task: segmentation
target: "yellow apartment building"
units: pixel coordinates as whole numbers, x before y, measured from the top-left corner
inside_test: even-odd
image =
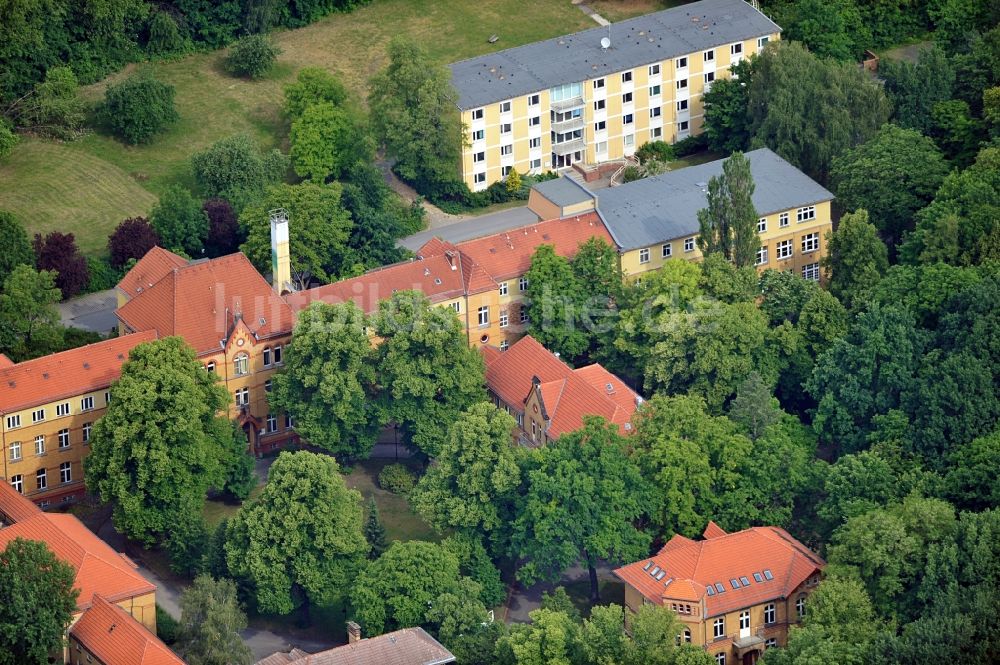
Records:
[[[661,140],[671,142],[701,133],[703,118],[702,96],[715,80],[730,77],[729,67],[780,37],[780,27],[744,0],[703,0],[612,24],[451,64],[452,83],[458,94],[457,104],[465,133],[461,167],[462,179],[476,192],[503,178],[514,168],[521,174],[612,162],[630,156],[645,142]]]
[[[733,533],[728,533],[710,521],[700,541],[676,535],[654,556],[619,568],[613,573],[625,583],[626,621],[644,605],[652,604],[667,607],[675,612],[683,627],[677,640],[702,647],[712,655],[717,665],[754,665],[766,649],[786,644],[789,627],[800,622],[807,611],[808,597],[819,583],[825,562],[785,531],[777,527],[756,527]]]
[[[157,338],[154,331],[112,339],[15,364],[0,355],[0,439],[3,459],[0,473],[13,488],[43,508],[73,502],[85,495],[83,461],[89,450],[89,442],[93,425],[103,414],[110,399],[110,386],[120,375],[121,368],[133,347]]]
[[[538,183],[529,196],[529,207],[539,215],[559,210],[597,210],[617,249],[625,278],[640,279],[642,274],[662,267],[665,261],[673,259],[700,260],[702,255],[697,246],[699,227],[697,212],[707,206],[707,186],[710,178],[721,175],[724,160],[718,160],[592,192],[569,177]],[[746,153],[755,185],[752,201],[760,217],[757,224],[761,245],[757,259],[758,270],[772,269],[795,272],[804,278],[817,281],[821,279],[820,259],[826,254],[825,234],[832,229],[831,206],[834,195],[766,147]]]

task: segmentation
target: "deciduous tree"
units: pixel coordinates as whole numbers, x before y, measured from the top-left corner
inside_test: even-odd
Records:
[[[888,269],[887,248],[880,238],[874,225],[870,223],[867,211],[861,209],[843,216],[836,231],[826,233],[828,253],[821,261],[829,276],[829,289],[848,309],[857,308],[868,299],[870,290],[875,287]]]
[[[11,274],[16,266],[21,265],[34,266],[35,257],[32,246],[27,234],[19,220],[11,213],[0,209],[0,285]]]
[[[286,614],[303,605],[308,616],[309,605],[325,605],[342,598],[364,561],[369,547],[363,535],[363,521],[360,492],[346,487],[336,462],[332,457],[302,451],[281,453],[269,470],[267,483],[259,496],[244,505],[230,523],[225,549],[228,567],[234,576],[249,583],[259,611]]]
[[[953,98],[956,76],[954,66],[942,49],[936,46],[921,50],[915,63],[887,58],[879,62],[879,77],[885,81],[885,91],[893,107],[893,121],[901,127],[917,131],[927,136],[933,128],[932,110],[935,104]]]
[[[728,413],[729,418],[743,427],[752,440],[757,440],[768,427],[780,421],[782,413],[772,391],[757,372],[752,372],[737,388],[736,395],[729,406]]]
[[[76,295],[86,287],[89,279],[89,272],[86,260],[76,245],[74,233],[65,234],[54,231],[46,235],[35,234],[33,244],[35,255],[35,264],[40,271],[51,271],[55,273],[55,282],[65,300]]]
[[[205,252],[212,258],[235,253],[239,248],[239,225],[237,216],[231,204],[223,198],[213,198],[205,201],[202,208],[209,222],[209,229],[205,244]]]
[[[285,100],[284,105],[285,113],[293,120],[299,118],[311,104],[328,103],[341,107],[348,99],[348,93],[343,84],[331,73],[321,68],[315,67],[306,67],[299,70],[295,82],[286,85],[284,89]]]
[[[236,584],[230,579],[214,579],[207,575],[199,575],[181,595],[180,602],[182,614],[176,649],[189,665],[250,665],[253,661],[252,652],[239,633],[247,627],[247,619],[238,602]]]
[[[208,219],[199,201],[185,188],[179,185],[168,187],[150,213],[150,222],[166,249],[184,253],[193,258],[200,257],[209,231]]]
[[[281,182],[289,166],[289,158],[278,150],[264,151],[255,140],[245,134],[236,134],[216,142],[190,159],[195,179],[202,194],[208,197],[220,197],[229,201],[239,209],[259,197],[267,186]]]
[[[370,160],[374,151],[371,139],[359,113],[331,103],[316,103],[308,106],[302,114],[292,122],[290,136],[292,165],[297,175],[319,184],[330,178],[340,179],[356,162]]]
[[[580,324],[578,311],[584,289],[573,270],[568,259],[557,254],[553,245],[540,245],[533,255],[530,267],[526,274],[528,281],[526,296],[529,321],[529,333],[545,347],[569,358],[579,357],[588,347],[588,336]]]
[[[160,238],[148,220],[144,217],[126,218],[117,226],[108,239],[108,247],[110,258],[110,264],[115,268],[121,270],[129,260],[142,258],[149,250],[160,243]]]
[[[751,199],[755,188],[749,161],[742,152],[736,152],[723,162],[722,176],[714,176],[708,181],[707,208],[698,211],[699,229],[698,246],[704,254],[719,253],[739,267],[754,266],[756,259],[756,253],[760,246],[760,242],[756,227],[758,216]]]
[[[381,520],[377,504],[373,494],[369,499],[367,507],[367,515],[364,528],[364,532],[365,538],[369,546],[368,557],[371,560],[378,559],[388,546],[385,527]]]
[[[250,34],[241,38],[231,47],[225,63],[226,70],[236,76],[257,79],[261,78],[271,70],[282,50],[273,44],[269,36],[265,34]]]
[[[14,267],[4,281],[0,301],[0,350],[16,362],[48,354],[57,350],[63,341],[63,328],[59,325],[60,317],[54,305],[60,301],[61,294],[55,283],[55,274],[49,271],[37,271],[28,265],[22,264]]]
[[[179,115],[174,107],[174,88],[155,79],[149,69],[143,69],[120,83],[111,85],[107,88],[101,114],[114,133],[129,143],[138,144],[150,142],[154,136],[179,119]]]
[[[849,62],[856,62],[860,60],[864,50],[873,45],[871,33],[854,0],[835,0],[828,2],[821,0],[795,0],[775,19],[787,26],[787,38],[802,42],[812,52],[819,56]]]

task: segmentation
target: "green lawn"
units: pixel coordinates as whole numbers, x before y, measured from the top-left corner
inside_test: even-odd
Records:
[[[612,23],[628,19],[640,15],[650,13],[685,4],[694,0],[587,0],[586,4],[603,17]],[[612,31],[612,40],[614,35]]]
[[[359,490],[363,496],[366,504],[369,498],[374,495],[381,519],[386,529],[387,539],[391,541],[422,540],[436,542],[441,540],[442,535],[437,533],[418,515],[413,511],[405,497],[380,489],[377,485],[378,474],[385,465],[393,463],[393,460],[374,459],[358,463],[344,480],[349,487]],[[411,463],[404,462],[416,472],[419,473],[419,466]]]
[[[310,26],[273,35],[283,52],[273,73],[256,83],[230,77],[221,69],[223,51],[196,54],[175,61],[152,63],[156,76],[176,87],[176,104],[181,120],[147,146],[128,146],[97,132],[69,145],[25,138],[0,167],[0,207],[18,214],[31,233],[56,229],[75,232],[84,251],[95,253],[105,246],[107,234],[125,217],[147,213],[158,194],[173,183],[192,184],[188,164],[192,154],[231,134],[247,131],[267,147],[284,146],[287,128],[280,112],[283,86],[304,66],[320,66],[339,74],[351,91],[364,100],[369,78],[385,64],[386,45],[397,34],[417,39],[439,62],[445,63],[589,27],[594,23],[567,0],[494,0],[485,3],[466,0],[378,0],[349,14],[334,14]],[[122,79],[133,67],[83,90],[88,101],[99,101],[108,82]],[[496,45],[486,42],[493,33],[500,37]]]

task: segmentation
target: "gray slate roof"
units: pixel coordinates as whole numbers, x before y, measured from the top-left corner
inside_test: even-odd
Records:
[[[621,249],[628,250],[655,245],[665,241],[697,234],[699,230],[697,212],[707,206],[707,183],[711,177],[721,175],[723,159],[680,169],[601,191],[598,195],[598,209],[613,238]],[[833,199],[834,195],[769,149],[763,148],[746,153],[756,187],[752,199],[758,214],[765,215]]]
[[[781,31],[776,24],[743,0],[701,0],[690,4],[645,15],[613,24],[611,28],[612,47],[605,52],[600,45],[601,39],[608,36],[608,28],[600,27],[561,37],[533,43],[451,64],[452,82],[459,94],[458,106],[465,110],[565,84],[580,82],[624,70],[742,40],[766,35]]]
[[[285,661],[280,660],[286,654],[275,654],[255,664],[257,665],[278,665],[283,662],[289,665],[444,665],[455,661],[454,655],[420,627],[403,629],[310,655],[295,649]]]
[[[537,184],[533,187],[554,204],[562,208],[572,205],[593,200],[594,195],[571,178],[565,175],[557,179],[549,180]]]

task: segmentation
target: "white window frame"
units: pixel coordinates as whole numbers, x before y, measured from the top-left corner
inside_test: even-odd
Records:
[[[756,255],[756,260],[755,265],[766,265],[768,262],[768,245],[761,245],[758,249]]]
[[[777,260],[787,260],[793,257],[794,253],[794,244],[792,239],[779,241],[776,245],[776,256]]]
[[[500,113],[510,113],[512,110],[512,103],[510,100],[506,100],[499,103],[499,107]]]
[[[634,103],[634,94],[631,90],[622,94],[622,104]]]
[[[717,639],[725,637],[725,617],[718,617],[713,622],[713,639]]]
[[[715,58],[714,48],[703,52],[703,62],[714,62]]]
[[[656,63],[649,66],[648,71],[649,76],[655,76],[660,74],[660,64]]]
[[[270,347],[264,347],[262,353],[262,359],[264,367],[268,367],[272,364],[271,355],[271,351]]]
[[[66,484],[72,482],[72,466],[71,462],[67,461],[61,463],[59,468],[60,478],[60,484]]]
[[[13,441],[9,447],[9,457],[10,461],[19,461],[22,457],[22,445],[20,441]]]
[[[19,474],[11,475],[10,483],[13,488],[20,494],[24,494],[23,487],[23,475]]]
[[[767,232],[767,217],[760,217],[757,222],[757,230],[758,234]]]
[[[8,430],[20,428],[21,424],[20,419],[20,414],[14,414],[16,415],[7,416],[6,425]]]
[[[593,89],[601,89],[605,88],[605,81],[604,77],[599,79],[594,79],[592,85]]]
[[[672,243],[666,243],[661,246],[661,258],[670,258],[672,255]]]
[[[815,205],[811,205],[796,209],[797,221],[799,223],[816,219],[816,209]]]
[[[622,83],[633,82],[633,71],[626,71],[621,73],[621,79]]]
[[[471,116],[473,120],[480,120],[484,118],[484,108],[472,109]]]
[[[524,276],[519,278],[518,286],[519,284],[519,292],[524,292],[527,290],[529,283],[528,278]]]
[[[779,228],[784,228],[789,226],[789,212],[783,212],[779,214]]]
[[[683,78],[676,81],[676,88],[679,90],[688,88],[688,78]]]
[[[249,372],[249,356],[244,352],[236,355],[233,359],[234,376],[246,376]]]
[[[513,151],[513,144],[508,144],[500,147],[500,155],[505,156],[512,155]]]
[[[601,120],[596,122],[595,123],[595,132],[606,131],[606,120]]]
[[[41,435],[37,435],[34,439],[35,452],[36,456],[45,455],[45,435],[43,434]]]
[[[277,431],[278,423],[276,414],[268,412],[266,419],[266,433],[273,433]]]
[[[684,56],[675,59],[675,68],[679,69],[688,68],[688,57]]]
[[[94,396],[88,396],[81,399],[81,411],[90,411],[94,409]]]
[[[639,250],[639,263],[644,264],[649,263],[650,257],[650,253],[649,248],[643,248]]]
[[[58,431],[57,434],[58,448],[61,450],[69,448],[71,444],[70,435],[70,431],[67,427]]]
[[[489,306],[480,306],[477,311],[478,325],[482,327],[484,326],[488,326],[490,322],[489,311]]]
[[[689,110],[689,100],[685,99],[676,101],[677,111],[682,112]]]
[[[499,296],[508,296],[508,282],[504,281],[499,284]]]
[[[485,129],[479,129],[471,131],[471,138],[472,142],[480,141],[485,139]]]
[[[816,252],[819,248],[819,232],[814,232],[802,236],[801,240],[802,252],[807,253]]]
[[[750,628],[750,610],[742,610],[739,616],[739,626],[741,630],[748,629]]]
[[[48,489],[47,478],[47,468],[42,468],[37,470],[36,471],[36,487],[39,491]]]
[[[806,611],[806,598],[805,594],[800,594],[797,598],[795,604],[796,614],[799,619],[804,618]]]
[[[458,301],[451,303],[450,306],[456,313],[461,313],[461,301]]]
[[[654,118],[661,117],[662,113],[661,107],[657,106],[649,109],[650,118]]]
[[[684,132],[690,131],[689,130],[689,121],[685,120],[679,122],[679,131]]]
[[[512,123],[501,123],[500,128],[500,134],[508,134],[512,132]]]
[[[32,422],[35,423],[44,422],[46,418],[45,410],[44,407],[32,411]]]
[[[64,402],[56,405],[56,416],[59,417],[66,416],[70,415],[70,402]]]
[[[817,262],[816,262],[803,266],[802,271],[802,278],[811,281],[820,281],[820,264]]]
[[[684,240],[684,252],[690,252],[694,251],[696,245],[696,241],[694,237],[689,237]]]
[[[533,137],[529,139],[529,148],[540,148],[541,144],[541,137]]]
[[[742,42],[738,42],[730,45],[730,51],[731,55],[742,55],[743,50],[743,46]]]
[[[763,611],[763,616],[764,624],[767,625],[774,624],[776,621],[776,607],[774,603],[769,603],[764,606]]]
[[[509,341],[505,339],[500,342],[499,348],[501,352],[508,350],[509,346]]]
[[[89,422],[85,422],[81,428],[82,434],[82,442],[86,444],[90,441],[92,433],[93,423]]]
[[[509,316],[507,312],[502,312],[499,316],[499,328],[505,328],[509,326]]]
[[[540,95],[536,93],[529,96],[528,99],[528,106],[535,106],[540,104]]]

